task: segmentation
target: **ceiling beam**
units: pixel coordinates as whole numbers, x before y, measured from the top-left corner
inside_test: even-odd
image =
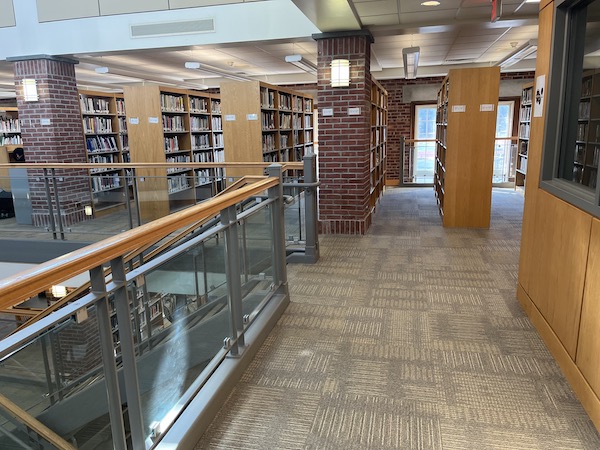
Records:
[[[307,18],[313,22],[318,27],[321,32],[352,31],[362,29],[362,23],[351,1],[345,0],[293,0],[293,2]]]

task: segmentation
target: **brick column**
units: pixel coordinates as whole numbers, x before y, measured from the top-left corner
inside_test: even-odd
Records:
[[[319,176],[321,183],[319,199],[319,217],[321,234],[365,234],[371,223],[371,213],[369,205],[370,187],[370,112],[371,98],[370,47],[372,40],[371,34],[362,32],[327,33],[313,36],[318,42],[318,90],[317,101],[319,112],[318,124],[319,130]],[[346,88],[332,88],[330,82],[330,62],[338,58],[350,60],[350,86]],[[323,117],[323,109],[333,109],[333,117]],[[359,115],[349,115],[349,108],[359,108]]]
[[[74,66],[78,61],[50,56],[36,56],[31,58],[14,58],[14,72],[21,131],[26,162],[37,163],[59,163],[64,162],[87,163]],[[86,170],[73,171],[56,171],[63,178],[58,183],[62,223],[67,226],[85,219],[84,206],[91,204],[88,175]],[[29,171],[31,201],[33,208],[33,225],[38,226],[49,226],[49,216],[45,187],[41,177],[44,173],[38,169]],[[36,79],[39,101],[25,101],[22,86],[22,79]]]

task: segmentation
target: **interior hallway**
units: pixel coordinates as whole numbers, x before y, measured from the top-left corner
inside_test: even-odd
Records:
[[[516,299],[516,289],[523,200],[522,193],[511,190],[493,190],[492,225],[489,230],[443,229],[431,188],[387,189],[367,236],[320,236],[321,260],[315,265],[288,265],[291,304],[196,449],[600,449],[600,437]]]

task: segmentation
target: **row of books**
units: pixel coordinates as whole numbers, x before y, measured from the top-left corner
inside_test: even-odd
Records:
[[[191,97],[190,95],[189,99],[190,103],[190,112],[197,113],[208,113],[208,103],[206,98]]]
[[[202,134],[200,135],[192,135],[192,149],[195,150],[210,148],[211,147],[210,142],[210,135],[208,134]]]
[[[267,108],[275,108],[275,92],[267,89],[265,88],[261,88],[260,96],[261,100],[261,106]]]
[[[578,118],[584,120],[585,120],[589,119],[590,115],[590,111],[591,103],[588,101],[583,101],[579,103],[579,107]]]
[[[595,146],[594,148],[591,165],[594,166],[598,167],[600,163],[600,147]]]
[[[164,144],[165,152],[167,153],[180,150],[179,149],[179,140],[177,136],[172,136],[174,137],[165,137],[164,140]]]
[[[179,112],[185,112],[184,97],[161,93],[160,98],[161,109],[164,111]]]
[[[214,147],[217,148],[217,147],[221,148],[224,147],[224,137],[222,133],[215,133],[217,134],[213,134],[214,143]]]
[[[185,132],[184,118],[181,116],[171,116],[163,115],[162,118],[163,126],[163,130],[169,132]]]
[[[104,164],[109,163],[118,163],[118,157],[114,154],[103,154],[99,155],[90,155],[87,160],[91,163],[100,163]]]
[[[92,188],[94,192],[104,191],[115,188],[122,187],[121,178],[118,173],[115,173],[111,175],[93,176],[91,178]]]
[[[112,133],[112,121],[110,118],[98,117],[84,117],[83,120],[84,132],[88,134]]]
[[[292,98],[290,94],[280,93],[279,94],[279,109],[290,110],[292,109]]]
[[[82,113],[86,114],[110,114],[109,105],[109,99],[96,97],[88,97],[80,94],[80,102]]]
[[[116,104],[117,114],[120,115],[126,115],[125,103],[124,99],[116,99]]]
[[[281,113],[279,114],[280,128],[284,129],[288,129],[292,127],[292,116],[289,114]]]
[[[201,117],[195,116],[194,116],[190,118],[190,123],[191,131],[207,131],[209,130],[209,126],[208,117],[200,116]]]
[[[222,130],[222,118],[220,117],[212,117],[212,130],[214,131],[218,131]]]
[[[529,106],[525,105],[527,106],[522,107],[520,111],[520,121],[530,121],[531,119],[532,108],[530,104]]]
[[[274,151],[275,149],[275,135],[272,134],[262,135],[262,148],[263,152],[267,152]]]
[[[265,129],[275,129],[275,114],[272,112],[262,112],[262,128]]]
[[[519,125],[519,138],[524,139],[529,139],[530,133],[530,124],[528,123],[524,123]]]
[[[86,146],[87,150],[91,153],[105,151],[118,151],[118,149],[114,136],[97,136],[86,138]]]
[[[590,97],[592,94],[592,85],[593,85],[592,81],[592,77],[587,77],[582,80],[582,87],[581,96],[584,97]]]
[[[221,104],[220,100],[213,99],[211,102],[211,112],[214,114],[220,114],[221,112]]]
[[[0,146],[9,145],[22,145],[23,143],[22,139],[20,135],[14,135],[10,136],[0,136]]]
[[[19,133],[21,132],[20,123],[18,119],[16,118],[12,119],[8,118],[4,119],[0,119],[0,133]]]
[[[522,92],[522,96],[521,100],[522,104],[531,104],[532,100],[533,90],[533,88],[528,88],[530,89],[524,89]]]
[[[119,131],[123,133],[127,132],[127,121],[125,117],[118,117],[118,119]]]
[[[167,179],[168,183],[168,192],[173,193],[190,188],[190,183],[188,177],[184,174],[173,176]]]

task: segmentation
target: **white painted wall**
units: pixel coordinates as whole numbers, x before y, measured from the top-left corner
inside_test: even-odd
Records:
[[[165,48],[192,45],[201,45],[297,38],[309,36],[320,31],[312,24],[290,0],[272,0],[237,4],[107,16],[39,23],[37,17],[36,0],[16,0],[14,6],[17,27],[0,28],[0,60],[12,57],[39,55],[64,55],[139,49]],[[174,21],[179,21],[211,18],[215,20],[215,32],[189,35],[145,38],[130,38],[130,25]]]

